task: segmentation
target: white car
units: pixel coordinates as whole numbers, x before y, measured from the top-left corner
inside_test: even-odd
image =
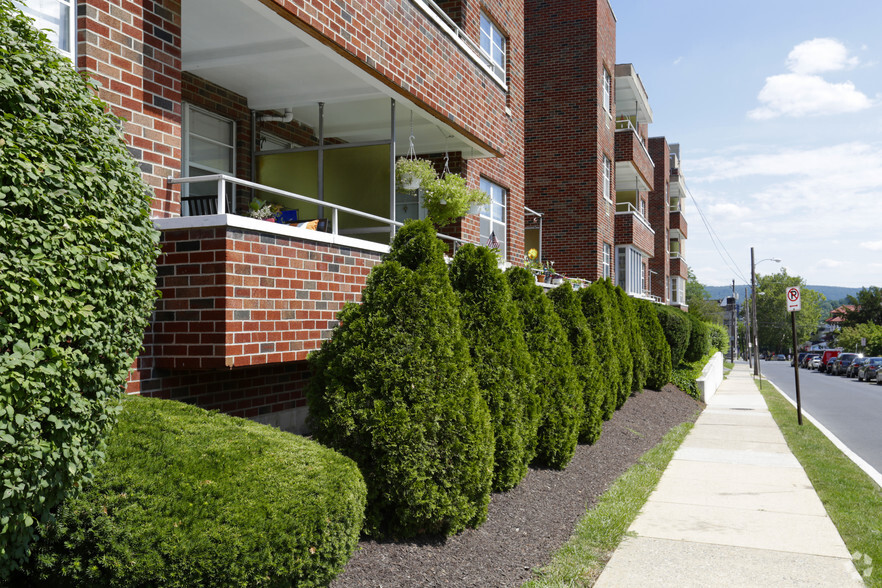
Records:
[[[821,358],[820,356],[815,356],[813,357],[812,357],[809,363],[809,369],[813,370],[817,370],[820,366]]]

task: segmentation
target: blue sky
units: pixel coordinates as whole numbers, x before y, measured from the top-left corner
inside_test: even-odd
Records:
[[[812,284],[856,287],[882,284],[882,3],[878,0],[802,1],[782,0],[723,2],[704,0],[611,0],[617,19],[617,63],[633,63],[646,88],[654,114],[649,136],[665,135],[670,143],[679,143],[683,173],[694,200],[688,200],[685,212],[689,229],[685,258],[701,283],[723,285],[750,277],[750,248],[755,247],[757,260],[778,257],[782,264],[766,261],[756,267],[759,274],[774,273],[782,266]],[[713,231],[713,239],[696,208],[700,208]]]

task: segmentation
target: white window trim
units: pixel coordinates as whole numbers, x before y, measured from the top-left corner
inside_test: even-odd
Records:
[[[603,66],[602,85],[602,98],[604,110],[609,114],[611,114],[611,104],[612,96],[611,92],[612,82],[610,72]]]
[[[608,202],[612,202],[612,162],[604,153],[603,158],[603,197]]]
[[[495,231],[495,226],[501,225],[503,234],[500,236],[497,231],[496,237],[501,246],[499,250],[503,260],[507,259],[508,241],[507,219],[508,209],[508,190],[502,186],[483,176],[480,182],[483,191],[485,185],[489,184],[491,191],[488,195],[491,200],[490,204],[482,207],[479,213],[480,218],[489,221],[491,233]],[[494,199],[493,188],[498,189],[501,196],[502,217],[502,221],[493,219],[493,207],[498,204]],[[486,241],[489,237],[489,234],[486,235],[480,234],[481,245],[486,245]]]
[[[182,177],[189,177],[189,168],[193,167],[211,174],[225,174],[236,176],[236,167],[237,157],[236,146],[237,128],[236,121],[217,114],[184,101],[182,105],[182,144],[181,173]],[[195,111],[212,118],[231,124],[231,144],[227,145],[205,137],[199,137],[206,141],[231,148],[230,170],[224,170],[197,163],[192,163],[189,156],[190,150],[190,111]],[[227,184],[227,196],[232,199],[233,210],[235,210],[236,200],[235,190],[230,191],[230,185]],[[189,195],[189,184],[181,184],[181,199]],[[181,215],[184,213],[182,200],[182,206]]]
[[[67,30],[70,46],[70,50],[65,50],[58,46],[57,40],[54,44],[59,53],[75,62],[76,58],[77,36],[76,26],[77,12],[76,0],[54,0],[59,4],[64,5],[69,7],[69,17],[67,25]],[[25,15],[33,19],[37,18],[28,5],[28,0],[15,0],[14,5],[23,11]]]
[[[480,32],[481,40],[479,47],[481,51],[489,60],[496,76],[504,80],[506,79],[507,59],[506,55],[507,47],[507,38],[503,33],[485,13],[481,11],[480,20]],[[500,56],[500,60],[495,59],[492,50],[490,54],[483,48],[483,40],[485,36],[489,38],[490,45],[493,50],[498,49]],[[494,42],[494,33],[500,37],[501,41],[501,47]],[[485,24],[489,29],[489,34],[485,29]]]
[[[624,291],[630,295],[642,295],[645,290],[645,275],[644,271],[645,257],[639,250],[631,246],[617,246],[616,251],[616,269],[617,283]]]
[[[603,266],[603,278],[610,278],[612,274],[611,273],[611,264],[612,248],[609,243],[603,243],[603,261],[602,259]]]

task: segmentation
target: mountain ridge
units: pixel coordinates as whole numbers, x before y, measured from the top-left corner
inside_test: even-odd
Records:
[[[827,300],[838,300],[845,299],[848,295],[855,296],[862,288],[858,288],[818,285],[808,285],[804,288],[819,292],[825,296]],[[711,299],[721,299],[731,295],[732,291],[732,286],[704,286],[709,294]],[[738,285],[736,283],[735,291],[739,299],[743,299],[745,295],[745,287],[749,292],[749,286],[744,284]]]

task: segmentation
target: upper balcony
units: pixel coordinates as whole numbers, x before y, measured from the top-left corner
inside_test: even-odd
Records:
[[[640,78],[632,64],[616,64],[615,69],[615,103],[617,115],[632,117],[637,124],[649,124],[653,122],[653,114],[649,102],[648,96]]]
[[[278,3],[268,0],[188,0],[182,3],[181,69],[247,98],[248,108],[258,112],[275,111],[319,130],[318,103],[335,109],[334,124],[323,129],[325,136],[349,143],[388,135],[391,98],[397,102],[396,141],[406,146],[409,133],[423,141],[423,152],[460,152],[465,159],[500,156],[505,149],[508,87],[476,44],[448,19],[431,0],[396,3],[367,2],[332,11],[319,2]]]
[[[655,232],[643,214],[630,202],[618,202],[616,206],[615,221],[615,245],[632,245],[648,256],[652,256],[654,249],[654,240]]]
[[[672,203],[670,210],[669,217],[670,221],[670,229],[679,231],[683,239],[688,238],[687,229],[687,223],[682,211],[682,208],[676,207]]]
[[[615,147],[616,191],[652,191],[654,183],[654,165],[642,137],[637,131],[631,118],[621,118],[616,119]]]

